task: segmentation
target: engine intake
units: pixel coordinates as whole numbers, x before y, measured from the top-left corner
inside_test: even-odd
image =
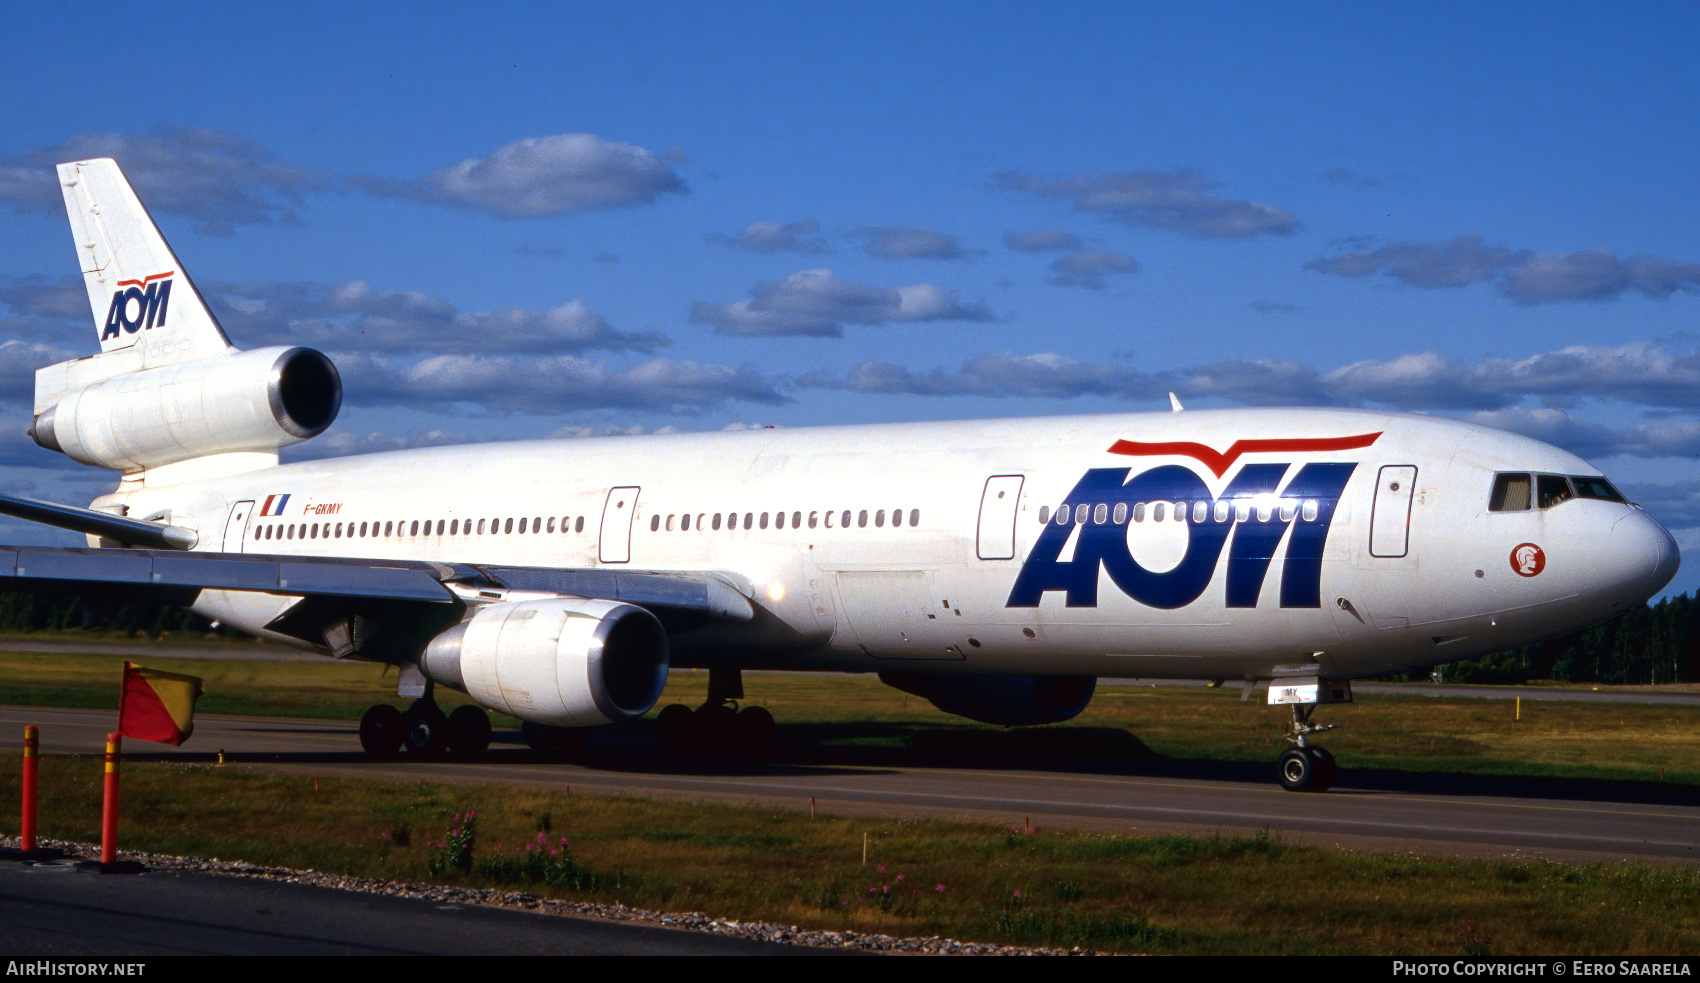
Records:
[[[151,467],[222,453],[271,450],[314,437],[330,426],[339,412],[342,393],[340,377],[333,363],[324,354],[308,348],[268,347],[121,374],[72,388],[37,416],[29,433],[37,443],[87,465],[126,470]]]
[[[466,693],[483,705],[535,723],[567,727],[584,727],[635,719],[646,713],[659,697],[669,670],[669,640],[659,621],[647,610],[625,603],[600,599],[558,598],[485,605],[464,622],[431,640],[420,660],[421,669],[428,678]]]
[[[1048,724],[1071,719],[1085,710],[1095,692],[1096,677],[944,674],[904,674],[880,673],[880,680],[890,686],[926,699],[943,712],[986,723],[1008,726]]]

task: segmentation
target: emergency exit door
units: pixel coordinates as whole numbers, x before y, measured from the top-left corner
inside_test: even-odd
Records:
[[[612,488],[606,500],[601,522],[599,538],[599,559],[605,563],[624,563],[630,561],[630,543],[632,523],[640,487],[634,486]]]
[[[1417,469],[1414,465],[1383,466],[1379,472],[1371,519],[1370,552],[1372,556],[1392,558],[1407,556],[1410,519]]]
[[[1015,553],[1015,527],[1024,475],[1001,475],[988,478],[983,491],[977,534],[977,556],[984,560],[1014,559]]]

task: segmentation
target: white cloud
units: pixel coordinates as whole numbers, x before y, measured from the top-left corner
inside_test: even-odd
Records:
[[[581,210],[625,207],[652,203],[662,195],[689,193],[684,181],[653,152],[634,145],[603,140],[591,134],[578,133],[529,138],[505,145],[484,157],[468,159],[411,183],[378,178],[359,179],[356,183],[372,191],[402,195],[437,204],[462,205],[510,218],[536,218]]]
[[[819,231],[819,223],[813,219],[804,219],[793,223],[761,222],[750,223],[736,234],[713,233],[708,236],[709,241],[723,244],[750,251],[763,253],[792,252],[815,253],[826,249],[824,241],[815,234]]]
[[[827,268],[795,272],[782,280],[758,284],[750,298],[720,305],[698,302],[690,307],[693,322],[714,325],[717,333],[737,335],[842,337],[845,324],[872,324],[950,320],[987,321],[992,317],[982,304],[961,304],[956,293],[929,283],[886,289],[862,282],[835,278]]]
[[[1041,196],[1071,199],[1078,211],[1106,214],[1127,223],[1165,229],[1206,238],[1242,238],[1260,235],[1286,235],[1300,227],[1296,215],[1285,209],[1257,202],[1222,198],[1206,193],[1220,184],[1193,170],[1181,170],[1171,174],[1149,171],[1138,171],[1048,180],[1032,175],[1006,174],[995,177],[996,186]]]
[[[891,227],[867,229],[863,249],[868,255],[891,258],[957,259],[966,255],[957,237],[927,228],[915,229]]]
[[[1053,273],[1048,282],[1054,285],[1096,289],[1101,289],[1106,285],[1105,276],[1112,274],[1132,274],[1139,270],[1139,264],[1132,256],[1122,252],[1106,250],[1087,250],[1068,254],[1053,261],[1050,265]]]

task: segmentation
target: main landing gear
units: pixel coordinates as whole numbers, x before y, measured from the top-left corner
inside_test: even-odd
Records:
[[[1308,743],[1308,736],[1333,729],[1334,725],[1317,725],[1310,720],[1317,704],[1292,704],[1293,721],[1288,726],[1287,739],[1295,744],[1278,758],[1278,773],[1282,786],[1289,791],[1306,792],[1323,792],[1332,787],[1337,776],[1337,770],[1333,756],[1324,748]]]
[[[404,747],[410,754],[425,758],[438,758],[446,755],[459,758],[481,757],[487,750],[491,740],[491,724],[488,716],[480,707],[463,705],[446,714],[435,704],[429,684],[425,693],[404,712],[388,704],[373,705],[362,717],[359,729],[361,744],[368,755],[375,758],[392,758]]]
[[[709,697],[696,711],[683,704],[669,704],[658,715],[655,726],[657,738],[663,753],[678,756],[690,754],[718,757],[766,758],[771,751],[776,731],[775,719],[765,708],[757,706],[738,707],[738,701],[744,697],[740,669],[712,668],[710,672]]]

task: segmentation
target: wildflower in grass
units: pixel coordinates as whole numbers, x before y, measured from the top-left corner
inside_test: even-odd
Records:
[[[1020,889],[1015,889],[1013,892],[1013,897],[1017,899],[1022,898],[1022,893]]]
[[[886,871],[886,866],[883,864],[877,864],[877,871],[883,873]]]
[[[890,884],[886,884],[882,886],[882,893],[888,895],[890,894]]]
[[[935,889],[936,893],[943,894],[946,890],[946,886],[942,883],[938,883]]]
[[[904,882],[905,878],[904,874],[898,874],[895,879],[900,883]]]
[[[380,833],[380,839],[387,842],[390,838],[389,831],[385,831]]]

